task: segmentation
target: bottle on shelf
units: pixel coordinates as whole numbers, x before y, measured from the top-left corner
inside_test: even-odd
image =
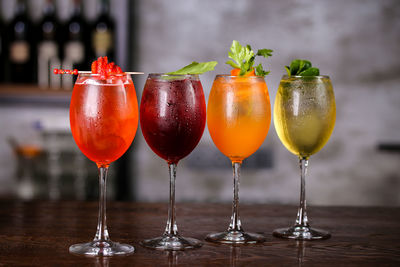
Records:
[[[4,49],[5,41],[4,39],[5,35],[4,28],[4,24],[2,18],[2,11],[0,6],[0,69],[3,71],[0,71],[0,83],[4,82],[5,78],[5,73],[4,69],[5,65],[5,61],[4,57],[5,53]]]
[[[59,66],[60,59],[59,54],[59,43],[60,37],[59,35],[60,25],[56,17],[54,4],[52,0],[46,0],[43,11],[43,17],[38,26],[37,61],[38,85],[43,88],[47,88],[49,87],[56,88],[60,88],[60,77],[52,75],[52,68]]]
[[[99,13],[98,17],[94,23],[92,27],[91,34],[91,50],[93,53],[91,58],[96,58],[102,56],[107,56],[111,60],[115,60],[114,56],[115,54],[114,40],[115,36],[115,27],[114,22],[109,13],[110,9],[109,0],[101,0],[99,7]]]
[[[87,54],[90,39],[88,35],[88,27],[86,22],[83,17],[82,12],[82,2],[79,0],[73,0],[73,9],[72,14],[70,18],[67,22],[64,27],[63,34],[64,39],[62,43],[63,43],[63,58],[62,67],[65,69],[70,69],[89,70],[90,66],[88,62],[90,61]],[[66,75],[62,76],[62,87],[65,89],[72,89],[73,83],[73,79],[77,77]]]
[[[18,0],[16,6],[14,18],[8,26],[6,31],[7,47],[6,65],[9,67],[7,81],[14,83],[31,83],[35,81],[35,70],[34,66],[35,58],[35,43],[33,40],[33,32],[34,28],[26,13],[26,1],[22,0]]]

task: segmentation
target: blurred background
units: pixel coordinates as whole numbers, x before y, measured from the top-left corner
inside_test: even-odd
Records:
[[[311,205],[399,206],[400,199],[400,2],[396,0],[342,0],[338,1],[286,0],[275,1],[207,0],[149,0],[143,1],[105,0],[31,0],[25,1],[1,0],[0,23],[1,27],[0,120],[0,199],[71,199],[90,200],[97,199],[97,172],[95,164],[86,159],[77,148],[70,133],[68,113],[69,101],[74,80],[70,77],[51,75],[52,68],[61,66],[70,69],[89,70],[90,62],[97,57],[106,55],[127,71],[143,71],[146,75],[133,77],[139,101],[147,73],[173,71],[193,61],[217,60],[219,64],[214,71],[200,76],[207,99],[216,73],[227,73],[231,70],[225,63],[232,40],[251,45],[255,50],[263,48],[274,49],[273,55],[264,66],[272,72],[266,78],[272,104],[284,69],[295,57],[309,59],[322,73],[331,77],[335,92],[337,108],[336,126],[330,140],[322,150],[311,158],[307,181],[307,200]],[[298,203],[299,181],[298,159],[282,146],[271,123],[270,131],[262,147],[243,163],[240,193],[241,203],[273,203],[294,204]],[[155,155],[145,143],[139,128],[132,146],[124,156],[112,165],[108,187],[109,199],[129,201],[166,201],[168,197],[168,165]],[[177,200],[195,202],[230,202],[232,198],[232,178],[230,162],[215,148],[207,130],[196,149],[179,163],[177,177]]]

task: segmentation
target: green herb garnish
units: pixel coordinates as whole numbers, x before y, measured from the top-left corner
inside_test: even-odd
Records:
[[[234,40],[232,43],[229,54],[229,58],[233,60],[229,60],[225,63],[236,69],[240,69],[239,76],[245,75],[255,70],[255,74],[258,76],[263,76],[268,75],[271,71],[264,71],[263,67],[261,63],[254,68],[253,66],[255,61],[255,56],[261,56],[265,58],[272,56],[273,50],[269,49],[261,49],[257,51],[257,54],[254,53],[250,45],[242,46],[238,41]]]
[[[215,66],[219,63],[217,61],[201,62],[195,62],[195,61],[190,64],[176,71],[165,73],[168,74],[176,75],[195,74],[202,74],[206,72],[214,70]]]
[[[290,66],[285,66],[285,68],[289,77],[294,76],[319,76],[319,69],[312,66],[311,62],[307,60],[296,59],[291,62]]]

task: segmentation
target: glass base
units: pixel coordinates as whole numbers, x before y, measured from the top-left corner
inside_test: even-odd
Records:
[[[261,243],[265,241],[266,241],[266,239],[264,235],[253,233],[249,233],[241,231],[225,231],[227,232],[215,233],[207,235],[206,240],[207,241],[216,243],[231,244],[252,244]]]
[[[312,240],[327,239],[331,237],[331,234],[327,231],[304,226],[292,226],[294,227],[287,228],[283,228],[277,229],[273,231],[273,235],[276,237],[289,239],[304,240]]]
[[[202,242],[199,240],[192,238],[188,238],[177,236],[160,236],[162,237],[157,237],[152,239],[148,239],[141,242],[139,243],[143,246],[147,248],[155,249],[160,250],[174,250],[172,251],[182,250],[193,249],[198,248],[202,246]]]
[[[134,252],[134,247],[130,245],[109,241],[92,241],[92,242],[76,244],[69,246],[69,252],[76,254],[92,256],[105,256],[122,255],[126,255],[130,254]]]

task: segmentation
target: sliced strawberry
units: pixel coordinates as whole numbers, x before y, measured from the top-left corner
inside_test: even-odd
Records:
[[[115,68],[114,73],[118,74],[122,74],[123,73],[122,69],[118,66],[115,66]]]
[[[101,57],[100,56],[97,60],[98,64],[97,62],[97,74],[99,74],[101,79],[104,79],[105,78],[106,74],[104,70],[105,66],[104,61],[105,60]]]
[[[98,62],[97,61],[93,61],[91,66],[91,70],[92,74],[97,74],[97,68]]]
[[[97,60],[92,63],[91,69],[93,74],[99,74],[101,79],[105,79],[109,76],[123,73],[120,67],[118,66],[113,62],[108,63],[108,58],[106,57],[99,57]]]
[[[108,63],[107,68],[107,75],[112,75],[113,71],[113,66],[114,68],[115,64],[114,62],[110,62],[112,63]]]
[[[99,57],[97,60],[98,64],[97,65],[97,73],[100,73],[104,66],[104,62],[103,58]]]

